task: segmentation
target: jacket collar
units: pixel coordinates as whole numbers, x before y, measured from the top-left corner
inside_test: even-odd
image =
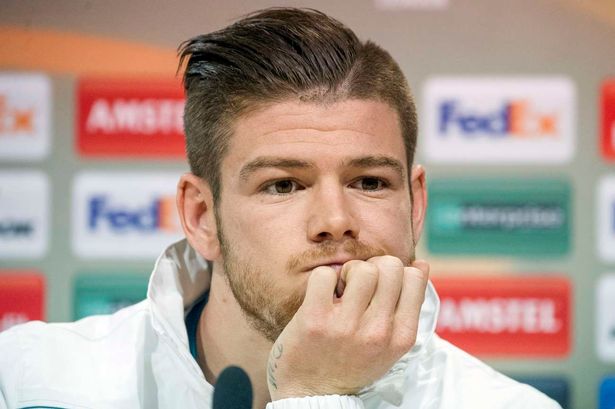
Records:
[[[149,283],[147,297],[151,302],[154,311],[154,315],[159,321],[163,331],[170,335],[175,341],[185,347],[187,353],[189,348],[187,333],[184,320],[186,312],[201,295],[209,289],[211,278],[211,263],[202,257],[183,239],[173,244],[166,249],[157,260]],[[366,399],[378,394],[384,400],[397,406],[401,404],[404,392],[405,373],[412,359],[422,352],[434,333],[439,309],[439,299],[431,282],[429,282],[421,310],[416,345],[393,366],[383,377],[365,388],[359,393],[360,397]]]

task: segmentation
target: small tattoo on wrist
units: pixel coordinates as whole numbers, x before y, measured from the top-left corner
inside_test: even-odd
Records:
[[[269,384],[273,387],[273,389],[277,390],[277,382],[275,376],[275,372],[277,368],[277,361],[281,358],[283,351],[283,344],[275,344],[272,351],[268,364],[267,370],[268,380]]]

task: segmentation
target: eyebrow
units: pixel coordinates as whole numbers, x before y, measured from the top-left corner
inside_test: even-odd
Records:
[[[268,168],[306,169],[314,168],[314,165],[309,162],[301,160],[283,158],[269,157],[259,157],[244,165],[240,171],[240,179],[244,181],[248,179],[250,175],[258,170]]]
[[[272,168],[301,169],[312,169],[315,167],[311,162],[295,159],[272,157],[258,157],[242,167],[239,174],[241,180],[245,181],[255,172],[261,169]],[[403,164],[396,159],[388,156],[374,156],[370,155],[352,159],[344,163],[345,166],[365,169],[382,167],[389,168],[395,171],[403,181],[405,180]]]
[[[356,158],[347,162],[347,166],[359,168],[376,168],[380,167],[389,168],[395,171],[403,181],[404,179],[405,181],[404,170],[402,163],[396,159],[388,156],[366,156],[362,157]]]

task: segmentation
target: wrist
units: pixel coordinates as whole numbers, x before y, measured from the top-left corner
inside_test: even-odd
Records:
[[[334,407],[341,409],[363,409],[364,407],[362,402],[357,396],[349,395],[341,395],[333,394],[331,395],[325,395],[298,397],[286,398],[273,401],[268,404],[266,409],[301,409],[305,408],[316,409],[326,409]]]
[[[290,385],[280,388],[270,388],[270,396],[273,401],[286,399],[311,397],[320,396],[355,396],[358,392],[358,390],[349,390],[351,389],[344,390],[328,385],[316,385],[311,387],[307,387],[303,385]]]

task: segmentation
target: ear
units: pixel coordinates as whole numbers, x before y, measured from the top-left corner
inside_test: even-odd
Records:
[[[412,223],[415,243],[418,243],[422,233],[427,204],[427,200],[426,177],[424,168],[420,165],[413,165],[411,175],[410,187],[412,191]]]
[[[202,256],[208,260],[216,260],[220,255],[220,244],[218,238],[216,220],[214,210],[213,194],[208,183],[202,179],[191,173],[185,173],[180,179],[177,187],[176,202],[180,219],[184,233],[190,245]]]

